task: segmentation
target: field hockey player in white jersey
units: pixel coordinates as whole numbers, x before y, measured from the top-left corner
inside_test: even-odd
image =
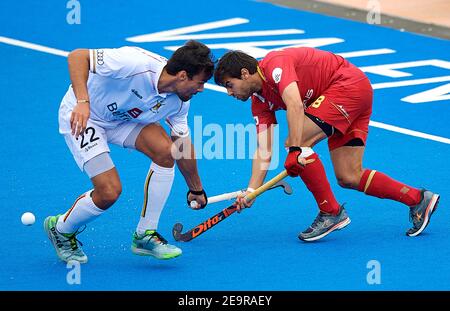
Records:
[[[67,262],[73,260],[84,263],[88,260],[77,237],[86,225],[101,215],[116,202],[122,191],[121,181],[110,155],[109,143],[140,151],[152,160],[145,182],[144,203],[139,222],[133,235],[131,249],[133,253],[163,259],[172,259],[182,254],[181,249],[168,243],[157,230],[159,219],[171,189],[174,177],[174,166],[176,162],[188,186],[188,202],[196,200],[199,208],[204,208],[208,201],[198,173],[194,150],[190,139],[187,118],[191,97],[204,89],[204,84],[212,75],[214,63],[210,49],[202,43],[191,40],[174,52],[170,60],[137,47],[123,47],[116,49],[76,49],[68,55],[69,72],[72,83],[62,101],[59,110],[59,128],[79,168],[87,174],[92,181],[93,189],[81,194],[64,214],[46,217],[44,227],[60,259]],[[180,158],[173,156],[174,146],[180,144],[191,147],[188,155]],[[158,122],[165,121],[171,129],[170,137]]]

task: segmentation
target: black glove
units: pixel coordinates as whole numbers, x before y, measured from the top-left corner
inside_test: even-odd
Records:
[[[199,208],[197,209],[201,209],[205,208],[208,203],[208,198],[205,191],[203,189],[200,191],[188,190],[187,195],[187,203],[190,208],[191,201],[189,199],[189,194],[198,195],[204,195],[206,203],[205,204],[201,204]]]

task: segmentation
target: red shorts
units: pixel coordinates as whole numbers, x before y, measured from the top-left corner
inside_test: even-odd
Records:
[[[367,77],[355,67],[353,70],[348,70],[316,99],[316,101],[307,107],[306,112],[324,121],[335,128],[335,133],[328,138],[329,151],[333,150],[344,145],[352,139],[359,138],[365,143],[368,135],[368,129],[372,108],[373,90]]]

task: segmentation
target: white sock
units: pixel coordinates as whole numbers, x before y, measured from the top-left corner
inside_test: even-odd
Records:
[[[144,201],[140,219],[136,230],[138,234],[143,234],[147,230],[157,230],[159,219],[164,206],[170,193],[170,192],[174,178],[174,167],[170,168],[165,168],[152,163],[148,172],[144,187]]]
[[[58,221],[56,225],[56,229],[61,233],[73,233],[77,231],[80,227],[92,221],[105,211],[96,206],[93,201],[91,195],[92,189],[82,195],[77,199],[73,205],[63,216],[59,217]]]

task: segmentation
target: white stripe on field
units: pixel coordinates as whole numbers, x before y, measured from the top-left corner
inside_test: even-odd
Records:
[[[400,81],[389,82],[372,84],[373,89],[380,89],[398,87],[416,85],[421,85],[430,83],[434,83],[450,81],[450,76],[443,76],[439,77],[427,78],[420,79],[416,79]]]
[[[261,36],[280,35],[297,34],[303,34],[304,32],[303,30],[293,29],[284,29],[280,30],[255,31],[239,32],[216,33],[200,34],[195,34],[183,35],[164,37],[149,37],[146,41],[138,40],[140,41],[132,40],[126,40],[134,42],[161,42],[166,41],[189,40],[217,39],[234,38],[250,37]]]
[[[136,42],[150,42],[156,39],[170,36],[183,35],[191,33],[205,30],[209,30],[219,28],[232,26],[247,23],[250,21],[248,19],[240,18],[232,18],[229,19],[190,26],[169,30],[153,33],[126,38],[127,41]]]
[[[403,134],[422,138],[439,142],[447,144],[450,144],[450,139],[438,136],[428,134],[403,128],[386,124],[374,121],[370,121],[369,124],[371,126]]]
[[[448,138],[432,135],[420,132],[399,127],[378,122],[374,121],[370,121],[369,125],[375,127],[384,129],[390,131],[421,138],[439,142],[447,144],[450,144],[450,139]],[[69,52],[52,48],[47,47],[40,45],[18,40],[0,36],[0,42],[12,45],[34,50],[65,57],[69,54]],[[415,82],[414,84],[418,84],[417,82],[427,83],[436,82],[436,80],[440,81],[444,78],[444,81],[447,81],[447,77],[438,77],[439,78],[434,78],[411,80]],[[227,93],[226,89],[223,87],[215,85],[209,83],[205,83],[205,88],[223,93]],[[392,87],[392,83],[397,83],[396,86],[402,86],[402,83],[407,83],[407,81],[400,81],[388,83],[384,85],[382,83],[374,84],[374,88],[381,89],[379,88]]]
[[[395,53],[396,51],[391,49],[383,48],[382,49],[378,49],[366,50],[349,52],[337,53],[336,54],[341,56],[345,58],[349,58],[366,56],[370,56],[384,54],[388,54]]]
[[[69,52],[56,49],[47,47],[40,45],[27,42],[0,36],[0,42],[2,42],[8,44],[25,48],[43,52],[60,56],[68,57],[66,56],[70,53]]]

